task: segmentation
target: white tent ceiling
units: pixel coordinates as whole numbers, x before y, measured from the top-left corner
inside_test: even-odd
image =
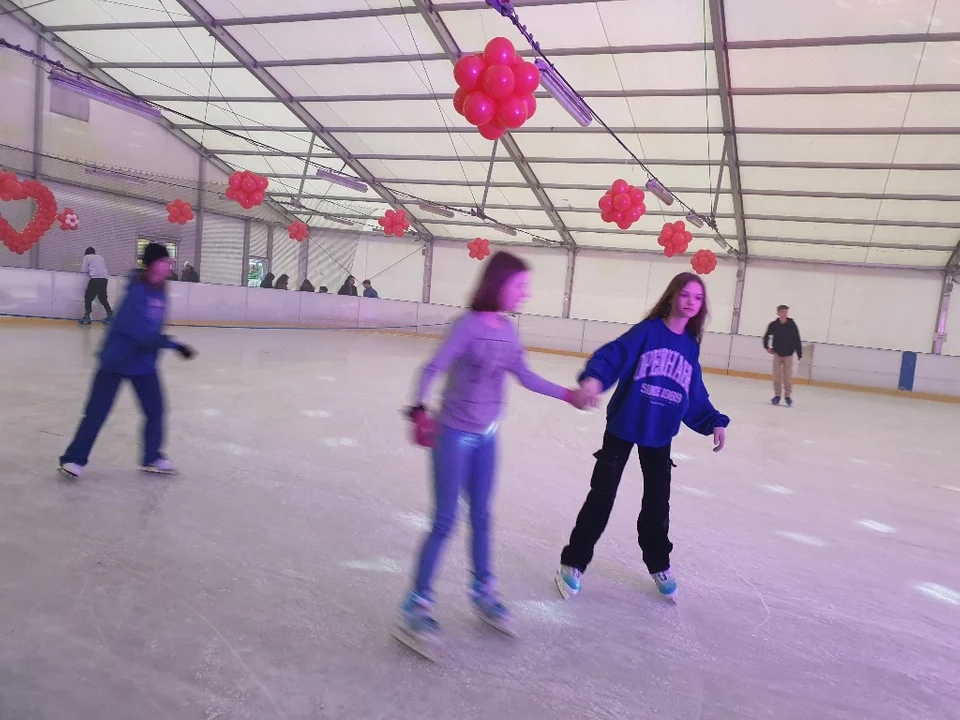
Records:
[[[624,143],[688,204],[705,215],[715,211],[718,229],[734,248],[753,257],[932,267],[956,263],[960,223],[960,82],[960,0],[809,0],[803,3],[761,0],[515,0],[515,9],[544,51]],[[408,196],[469,209],[482,203],[493,146],[452,110],[452,56],[480,50],[493,36],[504,35],[525,51],[529,45],[509,21],[479,0],[18,0],[49,37],[76,50],[122,86],[166,108],[166,117],[230,165],[271,175],[274,190],[294,195],[304,174],[303,205],[347,217],[379,215],[395,197],[403,202],[419,227],[441,238],[502,237],[467,214],[448,221],[423,212]],[[683,216],[650,202],[648,215],[626,233],[601,222],[595,201],[617,176],[641,185],[648,177],[598,124],[583,130],[546,94],[535,117],[498,147],[487,197],[488,215],[522,230],[516,240],[539,238],[591,247],[654,249],[661,222]],[[312,163],[376,178],[385,189],[361,195],[313,178]],[[700,246],[714,247],[708,227],[697,233]],[[198,118],[225,130],[203,127]]]

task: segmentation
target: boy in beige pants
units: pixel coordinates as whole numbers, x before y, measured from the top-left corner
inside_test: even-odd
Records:
[[[789,317],[789,306],[781,305],[777,307],[778,318],[769,324],[763,338],[763,346],[773,357],[774,396],[771,401],[773,405],[779,405],[784,394],[787,407],[792,405],[792,388],[793,354],[796,353],[798,361],[802,358],[802,344],[798,328],[794,320]]]

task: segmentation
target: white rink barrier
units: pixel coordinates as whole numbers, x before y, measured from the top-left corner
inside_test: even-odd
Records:
[[[175,282],[169,283],[169,321],[173,324],[244,326],[303,326],[377,329],[433,336],[441,335],[463,308],[401,301],[378,300],[291,291],[272,291],[244,287]],[[960,400],[960,357],[814,343],[805,345],[803,358],[796,370],[797,382],[887,393],[902,392]],[[0,316],[75,319],[82,315],[86,276],[75,273],[0,267]],[[564,354],[587,354],[629,329],[629,324],[519,314],[517,319],[521,337],[529,348]],[[700,355],[705,369],[737,376],[770,377],[770,360],[757,337],[707,332]],[[112,276],[107,286],[111,303],[117,304],[126,280]],[[94,316],[102,311],[95,302]]]

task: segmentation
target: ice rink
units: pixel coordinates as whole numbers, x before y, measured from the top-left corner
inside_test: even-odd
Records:
[[[140,412],[130,388],[124,390],[81,482],[60,481],[55,464],[79,418],[102,329],[36,325],[0,327],[3,471],[0,476],[0,711],[2,720],[242,719],[603,719],[667,718],[671,720],[958,719],[960,710],[960,406],[799,386],[794,409],[771,407],[768,383],[707,375],[715,405],[732,417],[727,450],[714,456],[709,440],[684,429],[674,444],[672,536],[681,595],[677,606],[661,601],[640,562],[634,533],[642,486],[636,459],[628,465],[617,506],[579,596],[564,603],[553,585],[558,558],[583,499],[603,429],[603,413],[584,414],[513,386],[502,432],[500,486],[494,509],[495,562],[505,599],[517,614],[521,638],[511,641],[473,619],[466,598],[467,561],[462,523],[449,548],[437,588],[445,645],[435,666],[420,659],[388,636],[429,511],[427,454],[409,445],[402,415],[416,369],[435,344],[431,340],[343,331],[173,330],[201,352],[191,364],[171,354],[162,361],[169,407],[167,449],[182,471],[176,478],[142,477],[136,470]],[[531,364],[550,379],[571,384],[582,360],[532,354]]]

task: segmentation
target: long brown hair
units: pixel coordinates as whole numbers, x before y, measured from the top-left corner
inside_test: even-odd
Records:
[[[502,310],[500,298],[502,287],[515,274],[528,271],[528,265],[520,258],[512,254],[502,251],[497,251],[486,264],[471,301],[471,310],[478,312],[498,312]]]
[[[664,319],[668,317],[673,308],[674,300],[688,283],[695,282],[703,289],[703,301],[699,312],[687,322],[686,330],[698,344],[701,342],[708,314],[708,304],[706,287],[699,276],[690,272],[681,272],[673,278],[659,299],[643,320],[658,318]]]

